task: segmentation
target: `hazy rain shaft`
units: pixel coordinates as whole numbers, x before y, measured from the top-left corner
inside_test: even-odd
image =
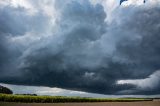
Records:
[[[144,94],[142,95],[156,94],[160,94],[160,70],[160,42],[159,44],[160,36],[160,0],[146,0],[145,4],[142,0],[132,0],[124,1],[121,6],[119,0],[38,0],[34,1],[30,0],[25,0],[21,1],[17,0],[2,0],[0,3],[0,76],[0,82],[4,83],[26,85],[31,85],[56,87],[73,90],[105,94]],[[141,85],[135,83],[135,81],[147,83],[147,85]]]

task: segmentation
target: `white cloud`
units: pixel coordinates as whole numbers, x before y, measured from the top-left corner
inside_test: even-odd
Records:
[[[145,89],[143,90],[148,89],[156,89],[157,87],[160,83],[160,71],[157,71],[151,75],[147,78],[143,79],[128,80],[119,80],[118,79],[117,84],[131,84],[135,85],[140,89]]]
[[[88,78],[88,77],[91,78],[96,74],[92,72],[86,72],[84,76]]]
[[[12,91],[13,89],[14,94],[33,94],[44,95],[59,96],[76,96],[74,95],[80,96],[82,94],[87,94],[86,92],[76,91],[68,90],[55,87],[51,88],[50,87],[38,86],[28,86],[18,85],[6,84],[0,83],[0,85],[10,88]]]
[[[144,5],[144,0],[127,0],[129,1],[124,1],[122,4],[123,8],[124,7],[128,6],[126,7],[131,6],[136,6],[145,5],[153,7],[151,6],[155,5],[160,4],[160,0],[146,0],[146,2]]]
[[[27,8],[33,8],[32,5],[27,1],[29,0],[10,0],[10,3],[14,6],[16,7],[21,6]]]
[[[122,3],[123,6],[136,5],[140,5],[144,4],[144,2],[143,4],[144,0],[129,0]]]
[[[13,89],[14,94],[35,94],[42,95],[57,96],[74,96],[87,97],[102,98],[114,98],[129,97],[141,97],[139,98],[148,97],[146,98],[151,97],[159,97],[160,95],[153,95],[147,96],[149,95],[145,96],[147,95],[105,95],[93,93],[89,93],[80,91],[75,91],[63,89],[54,87],[54,88],[39,86],[28,86],[16,85],[8,84],[0,83],[0,85],[10,88],[12,91]]]
[[[94,93],[89,93],[80,91],[68,90],[55,87],[51,88],[52,87],[37,86],[30,86],[16,85],[8,84],[0,83],[0,85],[10,88],[13,92],[15,94],[32,94],[43,95],[58,96],[73,96],[88,97],[107,97],[107,95],[96,94]]]

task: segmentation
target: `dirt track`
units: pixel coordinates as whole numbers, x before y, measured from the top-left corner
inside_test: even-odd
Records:
[[[45,104],[41,103],[6,103],[0,102],[0,106],[160,106],[160,101],[147,101],[145,102],[112,102],[96,103],[43,103]]]

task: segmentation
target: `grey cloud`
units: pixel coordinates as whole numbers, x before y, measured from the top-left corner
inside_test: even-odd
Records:
[[[48,23],[48,17],[45,16],[39,12],[39,13],[32,15],[28,14],[28,10],[26,8],[18,6],[19,7],[15,7],[10,4],[6,5],[0,4],[2,5],[0,9],[0,24],[1,22],[0,29],[0,52],[1,50],[0,57],[0,61],[1,71],[0,69],[1,74],[1,78],[2,78],[7,75],[8,76],[12,76],[12,73],[14,76],[18,69],[17,70],[17,65],[19,64],[17,61],[19,57],[23,54],[24,51],[23,51],[25,47],[22,46],[13,41],[12,40],[17,37],[22,36],[23,36],[30,31],[35,31],[41,33],[42,29],[45,29],[43,25],[45,23],[43,22]],[[29,42],[23,42],[24,44]]]
[[[48,22],[47,19],[49,18],[40,12],[36,13],[38,14],[31,15],[29,14],[27,9],[23,7],[14,7],[10,5],[6,5],[8,6],[2,6],[0,9],[0,17],[1,15],[0,22],[1,24],[0,29],[0,33],[2,33],[1,35],[5,33],[6,35],[8,34],[12,36],[17,36],[24,35],[25,33],[33,30],[34,31],[36,30],[37,32],[43,30],[41,29],[46,29],[44,28],[46,27],[42,26]]]
[[[125,30],[129,30],[130,33],[131,34],[124,37],[123,38],[117,46],[117,51],[119,51],[122,57],[126,58],[126,60],[130,60],[132,64],[134,64],[138,69],[135,70],[140,70],[143,72],[139,72],[140,77],[149,75],[155,71],[158,70],[160,65],[158,61],[159,61],[159,32],[160,34],[159,27],[160,29],[159,23],[160,23],[158,18],[160,14],[159,15],[159,11],[160,11],[158,7],[156,7],[152,9],[143,9],[136,12],[132,15],[130,16],[134,18],[133,19],[129,19],[126,24],[123,25]],[[133,71],[133,74],[136,75],[137,73],[137,71]],[[140,68],[140,69],[138,68],[139,66]]]
[[[142,90],[136,89],[136,86],[131,84],[117,85],[115,81],[129,79],[142,79],[146,78],[160,68],[159,55],[159,23],[160,10],[158,6],[152,8],[134,7],[128,7],[124,8],[118,7],[114,12],[113,22],[109,23],[106,22],[107,16],[102,5],[100,4],[93,5],[88,1],[81,0],[79,1],[72,0],[63,3],[63,6],[60,6],[62,1],[55,1],[56,9],[59,17],[56,17],[55,26],[50,26],[50,18],[41,13],[40,12],[33,16],[26,17],[26,10],[20,8],[12,9],[10,10],[20,14],[16,16],[5,8],[1,9],[0,14],[4,14],[4,19],[8,19],[9,24],[5,21],[1,21],[5,27],[0,26],[0,30],[5,34],[2,36],[9,36],[6,34],[10,33],[14,35],[10,38],[21,35],[22,37],[26,35],[27,32],[36,32],[40,39],[24,47],[15,42],[10,42],[15,44],[8,50],[12,52],[14,47],[17,46],[20,48],[20,53],[15,52],[16,56],[10,53],[7,55],[0,54],[0,66],[5,63],[3,61],[7,58],[14,57],[11,60],[17,64],[11,71],[12,73],[17,72],[18,76],[16,74],[10,75],[1,75],[0,82],[9,83],[29,85],[40,85],[70,89],[91,92],[107,94],[156,94],[160,93],[156,88],[152,92],[148,93]],[[4,46],[7,41],[3,40],[3,43],[0,43],[0,49],[7,53],[7,48]],[[53,32],[49,35],[45,35],[48,27],[53,27]],[[12,20],[13,15],[20,20]],[[7,74],[9,70],[1,71],[5,74]],[[31,33],[31,36],[35,36],[35,33]],[[23,18],[28,20],[23,22]],[[7,61],[5,64],[10,65]],[[47,37],[42,37],[41,34]],[[16,61],[15,57],[19,59]],[[160,85],[155,86],[158,88]],[[18,23],[22,21],[22,24]]]

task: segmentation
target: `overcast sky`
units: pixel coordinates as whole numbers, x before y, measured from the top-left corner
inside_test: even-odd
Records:
[[[20,88],[16,85],[22,85],[21,87],[37,86],[29,88],[29,92],[42,92],[48,94],[45,90],[47,89],[54,90],[62,90],[67,95],[72,95],[71,92],[81,93],[88,96],[91,93],[110,95],[156,95],[160,94],[160,18],[160,0],[146,0],[145,5],[142,0],[132,0],[124,1],[120,6],[120,0],[34,0],[1,0],[0,3],[0,83],[11,84],[13,91],[18,92],[16,88]],[[37,91],[36,87],[41,86],[42,91]],[[23,93],[20,89],[19,93]]]
[[[100,98],[117,98],[132,97],[147,98],[145,97],[149,98],[153,98],[160,97],[160,94],[150,95],[107,95],[95,93],[91,93],[79,91],[69,90],[59,88],[55,87],[50,88],[52,87],[36,86],[32,86],[16,85],[8,84],[0,83],[0,85],[4,86],[12,90],[14,94],[35,94],[40,95],[55,96],[67,96],[71,97],[69,96],[78,97],[85,97]]]

